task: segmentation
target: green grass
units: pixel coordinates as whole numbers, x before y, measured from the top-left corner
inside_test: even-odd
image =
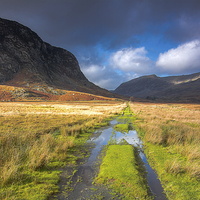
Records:
[[[115,125],[114,129],[117,131],[124,133],[122,132],[124,132],[128,133],[130,129],[131,130],[133,129],[132,122],[136,119],[134,115],[133,116],[133,112],[130,109],[129,104],[127,104],[127,106],[123,111],[123,115],[118,117],[117,120],[120,123],[116,125]]]
[[[151,167],[156,171],[166,193],[168,200],[186,200],[190,199],[195,200],[200,200],[200,150],[199,146],[200,140],[199,127],[199,118],[200,120],[199,110],[192,105],[179,105],[174,106],[165,104],[161,105],[141,104],[131,104],[132,110],[137,113],[137,117],[141,119],[133,122],[140,137],[142,138],[145,149],[145,153],[148,158],[148,161]],[[183,108],[186,106],[187,109]]]
[[[197,138],[193,137],[190,137],[188,129],[183,123],[180,129],[177,125],[166,124],[161,126],[162,136],[159,140],[159,134],[155,133],[157,132],[152,130],[151,137],[156,139],[147,141],[147,136],[144,128],[142,129],[137,129],[138,133],[143,139],[145,147],[145,153],[148,157],[148,160],[151,166],[151,167],[155,169],[167,195],[168,199],[175,200],[186,200],[190,199],[199,200],[200,198],[200,176],[199,147]],[[190,152],[188,155],[188,151]]]
[[[145,150],[146,155],[150,155],[149,156],[148,162],[149,160],[151,166],[154,166],[162,183],[164,184],[164,188],[166,192],[168,198],[174,200],[186,200],[190,199],[195,200],[199,200],[200,198],[200,183],[197,178],[193,177],[193,178],[186,173],[186,160],[183,156],[172,151],[172,148],[166,147],[164,147],[160,145],[154,145],[150,143],[146,143],[146,152]]]
[[[48,169],[44,169],[40,171],[25,171],[23,175],[24,175],[25,180],[24,181],[17,184],[12,184],[8,186],[1,188],[0,190],[1,196],[0,194],[0,199],[17,200],[29,199],[32,200],[38,199],[43,200],[47,199],[48,195],[50,194],[58,192],[59,187],[58,189],[57,183],[59,180],[59,175],[60,171],[49,171]]]
[[[134,147],[130,145],[109,145],[106,154],[100,167],[100,171],[97,178],[96,179],[96,183],[99,184],[105,184],[112,188],[115,192],[120,194],[124,196],[123,200],[124,199],[132,199],[136,198],[141,199],[151,199],[151,198],[148,193],[148,190],[145,178],[144,179],[144,174],[141,173],[141,169],[139,169],[139,166],[134,153]]]
[[[57,168],[68,165],[72,166],[76,166],[77,160],[87,156],[89,151],[85,146],[87,140],[96,128],[107,125],[109,120],[108,116],[89,116],[85,117],[79,116],[65,116],[60,115],[56,116],[53,115],[49,116],[39,116],[35,115],[27,117],[22,117],[21,115],[7,118],[1,118],[0,137],[0,151],[1,155],[0,160],[0,199],[9,200],[20,200],[24,199],[28,200],[37,199],[41,200],[46,199],[52,194],[58,192],[58,188],[57,184],[60,178],[59,177],[60,172]]]
[[[92,132],[85,132],[75,138],[71,136],[69,137],[73,138],[74,146],[70,148],[62,150],[66,152],[60,152],[60,155],[53,156],[45,165],[38,168],[33,168],[33,169],[26,167],[26,163],[17,171],[12,173],[17,173],[8,181],[0,189],[0,199],[6,199],[10,200],[11,199],[18,200],[27,199],[25,200],[41,199],[39,200],[47,199],[50,194],[58,192],[59,188],[58,188],[57,184],[60,178],[59,175],[61,171],[55,169],[67,165],[76,165],[76,160],[83,158],[88,150],[84,148],[84,144],[87,140],[91,133]],[[60,140],[58,144],[62,145],[62,140],[68,139],[62,136],[57,136],[56,140]],[[11,168],[7,170],[12,170]]]
[[[132,126],[128,124],[118,124],[116,125],[115,125],[114,129],[119,132],[124,132],[128,133],[130,129],[131,130],[132,130]]]
[[[117,120],[119,123],[114,128],[114,130],[110,139],[108,147],[104,148],[107,149],[106,155],[103,160],[98,177],[96,179],[96,183],[105,184],[115,192],[112,194],[120,194],[122,199],[136,199],[134,198],[143,199],[152,199],[147,184],[144,167],[141,163],[141,159],[140,159],[136,148],[130,145],[124,140],[120,141],[118,145],[115,139],[115,131],[119,131],[123,133],[127,133],[128,135],[129,130],[133,130],[132,122],[136,119],[130,109],[129,105],[127,103],[127,107],[123,111],[123,116],[118,117]]]

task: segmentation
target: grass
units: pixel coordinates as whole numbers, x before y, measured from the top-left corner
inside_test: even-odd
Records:
[[[82,104],[66,104],[50,103],[10,103],[0,104],[0,110],[2,115],[0,117],[0,170],[0,199],[46,199],[49,195],[58,191],[57,183],[59,180],[60,171],[56,168],[68,165],[76,165],[77,160],[85,156],[84,144],[95,128],[108,124],[108,118],[119,112],[125,105],[118,102],[109,104],[94,103],[94,104],[85,102]],[[84,112],[80,114],[82,108]]]
[[[132,122],[135,120],[135,117],[133,113],[130,108],[129,104],[127,102],[127,107],[125,108],[124,109],[121,117],[120,115],[117,119],[117,121],[120,123],[116,125],[115,126],[114,128],[116,131],[128,133],[130,129],[131,131],[133,128]]]
[[[127,103],[127,107],[123,111],[123,115],[116,119],[121,123],[115,126],[112,135],[108,144],[104,151],[107,150],[104,158],[100,167],[100,171],[96,179],[96,183],[105,184],[114,191],[114,195],[120,194],[122,199],[153,199],[149,191],[147,181],[146,179],[144,166],[141,164],[141,160],[138,154],[138,150],[133,146],[128,144],[126,140],[121,140],[118,144],[114,136],[117,133],[114,131],[119,131],[123,133],[127,133],[128,135],[129,130],[132,130],[132,122],[135,118]]]
[[[199,147],[200,141],[200,105],[183,104],[185,105],[177,104],[147,104],[131,103],[130,106],[132,111],[136,114],[137,118],[134,123],[138,132],[142,138],[145,146],[145,152],[149,159],[150,164],[157,172],[166,192],[168,198],[173,200],[200,199],[200,145]]]
[[[139,166],[134,153],[135,150],[133,146],[129,145],[109,145],[107,151],[100,168],[100,171],[97,178],[96,179],[96,183],[106,184],[107,185],[112,188],[115,192],[121,194],[123,199],[151,199],[151,198],[148,193],[148,189],[146,185],[147,185],[144,178],[144,173],[143,176],[140,172]]]
[[[160,145],[154,145],[150,143],[149,142],[146,146],[147,148],[146,152],[149,156],[149,160],[151,165],[153,165],[157,172],[160,178],[162,183],[164,184],[164,188],[169,199],[185,200],[190,199],[198,200],[200,196],[200,183],[196,178],[195,176],[191,176],[188,171],[187,167],[191,168],[191,166],[195,168],[199,166],[196,166],[191,163],[189,164],[184,157],[179,154],[173,154],[169,153],[169,148],[163,147]]]

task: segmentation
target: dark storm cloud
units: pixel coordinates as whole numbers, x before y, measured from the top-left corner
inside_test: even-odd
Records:
[[[189,1],[187,0],[168,0],[158,1],[154,0],[150,1],[132,0],[60,0],[38,0],[34,1],[20,0],[1,0],[0,12],[2,17],[20,21],[33,29],[45,40],[55,45],[68,47],[83,46],[87,45],[92,46],[100,42],[104,43],[106,48],[118,48],[129,41],[133,43],[138,42],[137,39],[134,39],[134,35],[142,34],[146,31],[154,32],[158,34],[162,29],[161,27],[175,18],[174,26],[171,26],[165,31],[166,37],[176,40],[188,40],[198,36],[199,30],[199,21],[200,13],[200,1],[196,0]],[[198,29],[197,32],[192,31],[194,29]],[[183,23],[182,19],[184,19],[184,26],[181,24]]]
[[[37,33],[43,40],[55,46],[62,47],[70,51],[77,57],[81,67],[84,71],[87,77],[94,81],[95,73],[99,73],[103,78],[99,76],[95,78],[96,82],[107,88],[113,89],[107,85],[112,85],[121,79],[128,77],[135,77],[139,71],[146,71],[151,70],[152,62],[148,58],[148,54],[150,47],[146,47],[140,36],[145,35],[146,38],[152,35],[167,43],[173,42],[176,46],[196,40],[200,40],[200,0],[36,0],[32,1],[26,0],[0,0],[0,17],[17,21],[27,26]],[[128,59],[129,63],[126,64],[126,69],[124,72],[124,57],[120,58],[121,62],[112,68],[109,64],[109,56],[116,55],[121,51],[126,58],[143,48],[147,53],[142,58],[132,57]],[[159,59],[167,60],[168,53],[161,52]],[[125,75],[121,75],[113,69],[119,69],[125,73]],[[156,44],[150,49],[157,52]],[[135,66],[139,66],[143,67],[135,71]],[[168,65],[164,65],[166,70],[168,69]],[[178,50],[172,52],[180,52],[178,47]],[[171,52],[169,49],[163,51]],[[153,74],[159,71],[152,71]],[[146,63],[150,63],[149,67]],[[106,68],[106,62],[108,63]]]
[[[200,11],[197,15],[196,13],[196,18],[194,14],[193,17],[186,16],[184,15],[174,21],[165,33],[166,40],[167,39],[171,39],[169,40],[177,41],[183,43],[183,42],[192,40],[200,38]]]

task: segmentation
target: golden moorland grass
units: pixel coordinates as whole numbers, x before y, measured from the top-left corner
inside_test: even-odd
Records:
[[[191,161],[195,161],[199,162],[200,156],[200,105],[168,104],[131,104],[131,107],[137,115],[143,119],[145,122],[140,124],[140,127],[145,129],[145,133],[144,140],[156,144],[169,145],[171,146],[175,145],[176,152],[181,154],[187,157],[187,159]]]
[[[29,179],[27,174],[32,173],[48,165],[54,161],[58,162],[66,161],[70,156],[68,150],[69,149],[76,145],[77,141],[76,139],[88,129],[94,128],[103,123],[105,118],[108,118],[120,112],[126,105],[125,103],[117,102],[90,102],[68,103],[50,103],[44,102],[8,103],[0,103],[0,183],[2,191],[5,195],[0,198],[9,199],[9,196],[5,188],[17,184],[17,185],[24,184]],[[18,199],[12,196],[12,193],[10,197]]]
[[[165,104],[131,103],[130,106],[132,110],[139,119],[134,122],[140,135],[143,139],[144,143],[146,146],[146,152],[159,174],[161,179],[164,180],[165,188],[172,193],[169,199],[187,199],[191,198],[196,199],[200,198],[199,182],[200,176],[200,109],[200,105],[196,104]]]

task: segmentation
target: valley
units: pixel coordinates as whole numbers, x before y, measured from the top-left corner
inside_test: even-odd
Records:
[[[63,200],[68,199],[72,200],[85,199],[150,199],[161,200],[165,199],[176,200],[200,199],[200,103],[200,72],[188,75],[161,77],[154,75],[142,76],[123,83],[112,92],[102,88],[89,81],[82,72],[77,59],[72,53],[65,49],[53,46],[44,41],[34,32],[29,28],[17,22],[0,18],[0,187],[0,199],[5,200]],[[98,66],[92,65],[93,72],[98,68],[101,76],[106,67],[101,70]],[[106,83],[112,79],[101,79]],[[115,77],[121,77],[120,73]]]
[[[0,150],[2,155],[0,162],[1,186],[0,199],[33,199],[37,198],[42,199],[76,199],[73,194],[81,185],[82,197],[88,199],[133,199],[138,192],[134,193],[137,187],[140,191],[140,199],[153,198],[151,193],[148,188],[148,176],[145,175],[145,167],[138,155],[139,155],[137,147],[130,145],[132,140],[138,141],[129,130],[136,130],[143,141],[143,148],[150,166],[155,170],[165,192],[167,199],[197,199],[200,197],[199,184],[199,152],[200,106],[197,104],[158,104],[134,102],[130,103],[127,111],[127,104],[124,102],[112,101],[84,101],[80,102],[4,102],[0,103],[0,109],[1,113],[0,120]],[[103,173],[104,162],[108,162],[108,174],[120,164],[122,157],[121,152],[126,154],[134,150],[128,148],[135,148],[133,158],[131,155],[121,163],[123,169],[123,163],[127,162],[124,169],[128,170],[129,168],[136,171],[130,176],[124,174],[123,170],[111,178]],[[116,134],[109,128],[110,120],[117,118],[118,124],[111,122],[111,126],[116,130]],[[123,140],[114,137],[120,132],[124,132],[125,136]],[[105,137],[107,138],[98,151],[95,149]],[[127,181],[126,189],[119,185],[121,176],[123,185]],[[116,149],[118,149],[118,144],[121,149],[118,158]],[[106,155],[115,160],[104,160]],[[103,174],[98,173],[101,168]],[[93,161],[94,165],[87,164]],[[128,163],[134,161],[134,165]],[[102,135],[104,129],[107,131]],[[81,169],[86,171],[81,173]],[[133,177],[134,181],[130,181]],[[101,139],[97,140],[99,136]]]

